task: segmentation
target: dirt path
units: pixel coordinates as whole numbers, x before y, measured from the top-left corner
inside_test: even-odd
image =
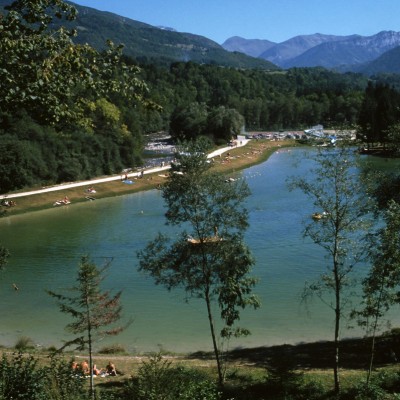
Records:
[[[112,176],[84,181],[69,183],[62,184],[49,187],[45,187],[41,189],[23,192],[0,195],[0,200],[5,199],[10,199],[23,197],[45,193],[63,190],[77,187],[86,186],[92,186],[96,184],[110,182],[115,181],[119,181],[123,178],[137,178],[141,175],[141,171],[136,172],[125,174],[120,174]],[[145,170],[143,170],[143,175],[147,175],[160,172],[167,171],[172,167],[170,165],[166,165],[162,167],[157,167]],[[218,149],[208,155],[208,158],[212,158],[220,155],[233,149],[234,148],[230,146]],[[250,140],[243,140],[238,143],[237,147],[245,146]]]

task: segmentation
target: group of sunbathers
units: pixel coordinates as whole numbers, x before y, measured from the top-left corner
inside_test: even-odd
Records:
[[[1,205],[7,207],[11,207],[16,206],[16,202],[12,200],[8,200],[4,199],[1,201]]]
[[[97,364],[93,364],[92,373],[95,376],[117,376],[117,371],[115,365],[110,361],[104,369],[98,369],[96,365]],[[87,361],[82,361],[79,365],[77,361],[73,361],[71,365],[73,371],[78,374],[86,375],[90,375],[90,369],[89,365]]]

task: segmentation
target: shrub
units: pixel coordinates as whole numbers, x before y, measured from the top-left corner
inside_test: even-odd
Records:
[[[125,348],[123,345],[119,344],[111,344],[113,345],[106,346],[102,348],[99,350],[99,354],[125,354],[127,353]]]
[[[134,398],[138,400],[217,400],[221,399],[220,394],[217,390],[216,384],[210,380],[206,375],[197,370],[183,367],[171,367],[171,362],[162,358],[161,355],[156,355],[142,365],[139,370],[137,378],[133,379],[127,384],[126,391],[127,398]]]
[[[378,386],[385,390],[389,392],[400,392],[400,375],[398,371],[392,370],[382,370],[376,374],[372,375],[371,383],[376,386]]]
[[[47,400],[48,396],[45,392],[45,388],[47,381],[46,372],[42,369],[37,368],[37,360],[31,356],[25,357],[20,353],[18,353],[9,360],[6,355],[3,354],[0,364],[0,398],[8,399],[31,400]]]
[[[19,338],[14,346],[16,350],[20,351],[24,351],[30,349],[34,349],[35,347],[33,340],[31,338],[24,336],[23,336]]]
[[[292,396],[293,399],[298,400],[316,400],[323,399],[326,393],[324,386],[320,382],[314,381],[310,381],[312,382],[303,383],[299,385],[297,389]]]
[[[383,400],[385,397],[385,391],[380,387],[376,385],[370,383],[367,387],[364,383],[356,388],[356,394],[354,398],[356,400]]]
[[[50,362],[50,366],[45,369],[47,369],[48,383],[47,391],[48,395],[48,399],[55,400],[67,400],[71,399],[77,400],[84,397],[85,392],[84,389],[84,385],[85,381],[76,376],[73,375],[71,368],[71,362],[67,362],[63,359],[53,356]]]

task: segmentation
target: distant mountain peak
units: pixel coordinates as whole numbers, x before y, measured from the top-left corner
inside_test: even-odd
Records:
[[[321,66],[326,68],[355,71],[360,70],[368,63],[376,59],[386,52],[400,45],[400,32],[388,30],[369,36],[363,36],[358,34],[354,34],[346,36],[328,35],[319,33],[295,36],[285,41],[271,46],[258,56],[284,68],[299,67],[310,67]],[[230,51],[241,51],[247,54],[254,54],[252,47],[256,39],[247,40],[242,38],[234,37],[224,42],[223,47]],[[374,71],[377,68],[375,64]],[[397,51],[393,53],[397,55]]]
[[[222,45],[225,50],[232,51],[238,51],[253,57],[260,57],[260,55],[270,48],[276,45],[276,43],[267,40],[257,39],[245,39],[239,36],[235,36],[226,40]]]

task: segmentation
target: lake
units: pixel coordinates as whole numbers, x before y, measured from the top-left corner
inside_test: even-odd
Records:
[[[132,325],[120,335],[96,344],[98,348],[110,343],[119,343],[132,352],[156,351],[160,349],[183,352],[212,349],[204,302],[197,300],[184,301],[185,295],[180,291],[167,292],[163,287],[155,286],[152,279],[137,271],[138,263],[136,253],[155,237],[158,231],[167,232],[173,236],[176,231],[164,225],[165,210],[160,191],[154,190],[113,198],[109,198],[0,219],[0,243],[9,249],[12,256],[6,269],[0,276],[0,344],[12,346],[20,336],[28,336],[41,346],[59,345],[67,337],[64,328],[69,319],[59,312],[54,300],[45,293],[46,289],[58,292],[73,285],[81,256],[87,254],[99,265],[112,258],[111,268],[104,283],[106,288],[123,291],[122,300],[125,317],[134,319]],[[317,300],[307,308],[299,299],[305,282],[317,278],[326,263],[323,252],[315,245],[302,237],[303,221],[311,216],[312,206],[301,192],[288,192],[287,177],[302,173],[310,168],[311,162],[301,149],[287,149],[276,152],[264,163],[237,174],[247,180],[252,192],[247,204],[250,225],[245,238],[256,259],[253,274],[261,280],[254,290],[261,298],[262,308],[242,312],[240,325],[251,330],[252,336],[232,341],[230,347],[249,347],[332,339],[334,318],[333,312]],[[341,337],[358,335],[361,331],[343,329]],[[296,165],[293,161],[293,156],[303,154],[303,160]],[[13,289],[13,282],[19,287],[18,292]]]

